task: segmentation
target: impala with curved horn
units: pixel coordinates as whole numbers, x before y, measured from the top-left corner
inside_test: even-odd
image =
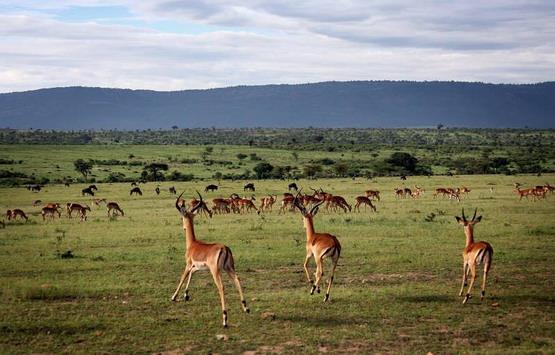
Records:
[[[466,294],[462,304],[466,304],[471,297],[470,293],[476,278],[476,267],[483,263],[484,264],[481,294],[481,301],[485,296],[485,290],[487,275],[491,267],[493,252],[492,246],[488,243],[483,241],[475,242],[474,243],[473,226],[481,221],[482,216],[476,217],[477,212],[477,208],[475,209],[473,217],[469,222],[467,219],[462,208],[462,217],[455,216],[458,223],[464,226],[464,231],[466,238],[466,245],[463,254],[463,272],[462,283],[459,296],[463,295],[464,288],[467,284],[468,273],[470,273],[472,277]]]
[[[171,299],[174,302],[177,298],[180,290],[186,278],[188,278],[185,288],[184,298],[187,302],[190,298],[188,292],[188,288],[191,280],[192,274],[198,270],[203,270],[208,269],[211,273],[219,292],[221,303],[223,318],[223,326],[227,328],[227,313],[224,295],[224,288],[221,275],[222,271],[227,272],[230,277],[234,282],[240,296],[243,311],[249,313],[249,309],[246,304],[239,278],[236,275],[233,256],[230,248],[222,244],[217,243],[209,244],[197,240],[194,231],[193,218],[199,210],[203,203],[202,195],[197,191],[200,199],[198,204],[188,212],[186,204],[181,205],[178,203],[183,193],[176,200],[175,206],[182,217],[183,227],[186,239],[186,252],[185,254],[186,264],[176,290]]]
[[[326,257],[330,257],[332,261],[332,268],[325,297],[324,302],[328,301],[336,267],[341,253],[341,245],[336,237],[327,233],[318,233],[314,231],[313,218],[317,213],[319,208],[325,201],[323,200],[313,206],[309,212],[300,202],[298,198],[300,191],[293,201],[294,206],[298,208],[303,217],[304,227],[306,230],[306,255],[304,263],[304,269],[309,283],[312,283],[308,269],[309,260],[313,256],[316,264],[315,279],[310,292],[312,296],[315,290],[320,294],[320,283],[323,272],[323,261]]]

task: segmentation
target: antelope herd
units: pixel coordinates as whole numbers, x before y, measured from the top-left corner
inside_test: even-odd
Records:
[[[221,275],[223,271],[228,274],[235,284],[240,296],[243,311],[249,312],[239,279],[236,274],[233,256],[230,248],[222,244],[209,244],[197,240],[194,230],[193,218],[199,214],[211,219],[214,215],[255,213],[260,214],[272,213],[275,203],[279,206],[278,215],[297,210],[301,213],[306,236],[306,254],[303,265],[307,280],[311,286],[310,294],[320,293],[324,259],[329,258],[332,263],[325,295],[324,302],[328,302],[335,272],[341,253],[341,245],[337,237],[327,233],[316,232],[314,226],[314,218],[322,206],[329,213],[338,213],[361,212],[360,206],[377,213],[376,203],[381,202],[380,191],[374,189],[364,190],[363,194],[355,197],[353,206],[342,196],[310,187],[311,193],[302,193],[295,183],[288,184],[288,191],[295,190],[295,195],[287,191],[280,196],[274,194],[260,197],[258,201],[254,194],[249,196],[233,193],[226,197],[214,197],[209,205],[197,191],[198,197],[187,201],[182,198],[183,193],[175,200],[175,205],[182,218],[186,247],[185,259],[186,265],[171,300],[175,302],[186,279],[184,298],[187,302],[190,298],[188,290],[192,275],[197,270],[209,269],[219,292],[222,310],[223,326],[227,326],[228,318]],[[481,301],[485,296],[486,279],[493,259],[493,248],[486,242],[474,242],[474,226],[481,221],[481,216],[476,217],[477,209],[471,220],[467,220],[463,208],[462,217],[456,216],[457,223],[463,225],[466,238],[466,243],[463,253],[463,269],[462,284],[459,295],[462,296],[470,275],[470,282],[462,304],[468,303],[477,273],[477,266],[483,265],[483,276],[481,292]],[[535,201],[546,198],[548,193],[553,194],[555,187],[547,184],[530,188],[521,188],[520,184],[515,184],[515,191],[520,200],[531,198]],[[458,187],[438,187],[432,195],[434,199],[441,198],[459,202],[472,191],[465,186]],[[83,222],[87,221],[87,212],[91,212],[91,208],[84,203],[68,202],[65,206],[67,218],[77,217]],[[424,188],[415,185],[413,189],[406,187],[394,188],[393,193],[394,199],[417,199],[423,196],[425,192]],[[109,201],[105,198],[93,198],[90,202],[98,208],[105,203],[108,217],[125,216],[124,212],[117,202]],[[43,205],[40,212],[43,220],[60,218],[63,211],[60,204],[52,202]],[[7,209],[6,216],[9,221],[19,219],[29,221],[23,209]],[[81,190],[81,195],[94,196],[98,189],[94,184]],[[312,257],[317,266],[312,279],[307,266]],[[254,193],[255,188],[253,183],[246,183],[242,191]],[[129,193],[142,196],[142,190],[135,184]],[[218,185],[207,185],[204,192],[218,192]],[[40,207],[42,200],[34,200],[33,206]],[[176,189],[172,186],[167,190],[172,194],[176,194]],[[158,185],[155,190],[156,194],[160,195],[160,189]],[[34,185],[32,191],[38,191]]]

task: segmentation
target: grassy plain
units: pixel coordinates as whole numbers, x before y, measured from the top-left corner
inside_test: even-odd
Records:
[[[237,293],[229,279],[225,279],[230,328],[222,329],[218,293],[208,272],[196,273],[190,286],[191,301],[173,303],[169,301],[183,267],[184,241],[181,222],[167,188],[157,197],[154,182],[143,185],[143,197],[129,197],[129,184],[99,184],[98,196],[119,202],[127,215],[116,220],[108,220],[105,209],[93,207],[87,223],[65,218],[42,222],[38,208],[30,205],[35,198],[47,202],[91,202],[79,194],[84,185],[49,185],[38,194],[22,188],[0,188],[0,208],[23,208],[30,216],[30,222],[8,222],[0,232],[0,353],[195,352],[239,353],[245,351],[315,353],[319,351],[401,353],[553,353],[555,349],[555,195],[541,201],[518,201],[511,187],[515,181],[528,185],[555,183],[555,175],[541,176],[499,176],[409,177],[406,186],[421,185],[428,191],[420,200],[395,200],[392,190],[404,184],[398,178],[356,179],[336,179],[298,182],[306,191],[310,185],[347,197],[350,202],[367,188],[381,189],[383,200],[377,203],[378,213],[329,213],[322,209],[315,219],[316,230],[334,233],[344,246],[329,304],[322,304],[323,294],[310,296],[302,268],[305,236],[299,213],[231,215],[195,219],[197,236],[202,240],[223,242],[232,248],[252,314],[242,314]],[[452,216],[459,215],[462,206],[470,213],[476,206],[484,218],[476,228],[476,239],[491,242],[495,252],[486,301],[479,303],[479,286],[474,289],[474,298],[464,307],[458,295],[462,267],[463,231]],[[470,196],[459,203],[431,198],[434,187],[463,185],[472,189]],[[83,149],[79,152],[63,151],[46,154],[70,162],[76,157],[109,159],[108,153]],[[288,181],[256,181],[256,196],[284,193]],[[242,191],[243,182],[222,182],[220,191],[204,194],[207,199]],[[163,183],[162,188],[174,185],[191,197],[196,189],[202,190],[207,182]],[[52,165],[36,165],[38,175],[47,175]],[[71,167],[60,165],[60,174],[76,176]],[[63,259],[58,256],[71,249],[74,258]],[[436,216],[432,223],[424,220],[432,211]],[[147,147],[135,156],[151,154]],[[247,150],[229,147],[223,153],[236,154],[232,149]],[[183,155],[200,153],[186,150]],[[227,340],[216,339],[222,333]]]

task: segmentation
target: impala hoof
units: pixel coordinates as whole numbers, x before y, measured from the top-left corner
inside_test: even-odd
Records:
[[[324,297],[324,302],[327,302],[329,299],[329,294],[326,294],[325,299]]]
[[[312,295],[313,295],[316,288],[317,287],[313,285],[311,290],[310,293]]]

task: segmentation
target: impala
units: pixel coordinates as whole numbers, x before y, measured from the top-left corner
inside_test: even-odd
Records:
[[[230,248],[222,244],[217,243],[211,244],[205,243],[196,239],[194,228],[193,219],[197,212],[200,208],[203,201],[202,196],[197,192],[201,201],[195,207],[188,211],[185,205],[179,206],[178,202],[183,194],[183,192],[176,201],[175,206],[182,217],[183,227],[185,235],[186,249],[185,256],[186,264],[175,292],[170,299],[175,302],[186,278],[188,278],[185,288],[184,298],[187,302],[190,298],[188,292],[188,288],[191,280],[192,274],[198,270],[208,269],[211,273],[219,293],[221,302],[223,321],[223,326],[227,328],[227,311],[225,302],[224,289],[221,275],[224,270],[234,282],[240,296],[243,311],[249,312],[242,290],[239,278],[236,275],[233,256]]]
[[[485,296],[485,290],[487,275],[491,266],[493,254],[493,249],[489,243],[482,241],[478,242],[474,242],[474,236],[473,231],[474,225],[481,221],[482,216],[476,217],[477,209],[475,211],[472,220],[468,221],[465,216],[463,207],[462,213],[462,217],[455,216],[458,223],[464,226],[464,231],[466,238],[466,245],[463,254],[463,273],[461,289],[460,288],[459,296],[463,295],[464,288],[467,284],[468,273],[470,273],[472,277],[462,304],[466,304],[471,297],[470,293],[474,284],[476,277],[476,267],[483,263],[484,264],[482,285],[481,292],[481,301]]]
[[[81,221],[86,221],[87,217],[86,218],[86,213],[87,209],[89,212],[91,211],[89,206],[84,206],[77,203],[67,203],[66,207],[68,216],[70,218],[72,218],[72,214],[74,211],[77,212],[80,217]]]
[[[519,201],[522,200],[523,197],[526,197],[527,200],[529,195],[530,195],[534,198],[535,198],[535,194],[534,193],[535,189],[531,188],[522,190],[518,186],[514,191],[520,196]]]
[[[376,207],[374,206],[369,198],[365,196],[358,196],[356,198],[355,197],[356,203],[353,210],[356,211],[360,212],[360,205],[363,204],[366,206],[370,206],[371,209],[375,212],[376,212]]]
[[[261,212],[266,211],[272,211],[273,206],[274,204],[277,200],[277,195],[272,195],[265,197],[261,198],[261,202],[259,208],[259,209]]]
[[[380,200],[380,191],[376,190],[366,190],[365,193],[366,197],[371,198],[376,198],[379,202]]]
[[[324,302],[328,301],[336,267],[341,253],[341,245],[336,237],[327,233],[318,233],[314,231],[313,219],[318,211],[319,207],[324,201],[319,202],[308,211],[296,197],[293,203],[299,210],[303,217],[304,227],[306,231],[306,254],[304,264],[304,269],[309,283],[312,283],[308,269],[309,260],[313,256],[316,264],[315,279],[309,294],[313,295],[315,290],[320,294],[320,283],[323,273],[323,262],[326,257],[330,257],[332,261],[332,268],[325,297]]]
[[[92,199],[92,203],[98,207],[99,207],[101,203],[102,203],[106,204],[107,202],[105,198],[101,198],[103,199]]]
[[[6,217],[7,215],[8,220],[14,219],[15,220],[16,220],[18,216],[22,219],[24,219],[28,222],[28,218],[24,212],[20,209],[14,209],[12,210],[7,210]]]
[[[61,217],[61,213],[58,208],[45,206],[45,207],[42,208],[41,213],[43,220],[46,220],[47,215],[48,216],[52,219],[54,219],[55,215],[57,214],[59,218]]]
[[[130,195],[134,194],[138,194],[138,195],[142,196],[142,192],[140,188],[138,186],[133,188],[130,191]]]
[[[106,206],[107,206],[107,213],[109,218],[112,217],[113,217],[119,214],[122,216],[124,216],[124,212],[123,211],[116,202],[108,202]],[[112,213],[112,214],[109,213],[113,212]]]

